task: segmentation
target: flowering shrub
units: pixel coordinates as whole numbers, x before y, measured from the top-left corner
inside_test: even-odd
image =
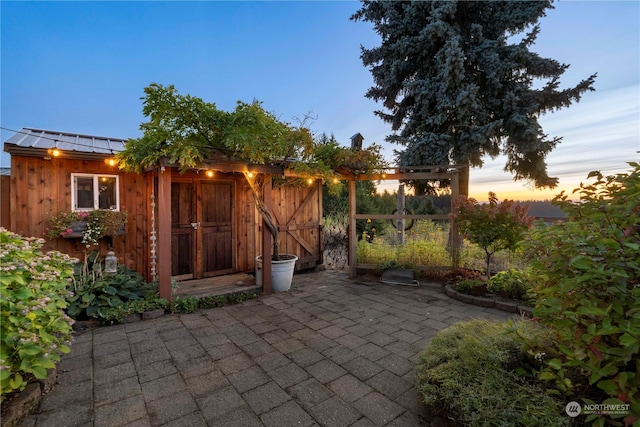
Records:
[[[67,289],[73,270],[73,264],[76,260],[58,252],[49,252],[44,255],[41,251],[43,239],[25,238],[0,227],[0,293],[1,297],[0,336],[0,398],[13,391],[24,389],[30,376],[40,379],[47,377],[47,370],[55,367],[54,362],[60,361],[60,353],[69,353],[69,348],[66,344],[69,339],[73,320],[63,312],[67,305],[65,299],[69,293]]]
[[[50,218],[49,222],[48,237],[52,239],[60,237],[68,237],[77,231],[80,231],[82,236],[82,243],[89,247],[93,245],[97,245],[100,238],[104,236],[113,236],[122,231],[127,219],[127,212],[123,210],[121,211],[116,211],[104,209],[97,209],[99,210],[70,212],[62,211]],[[81,230],[73,230],[77,226],[81,226]]]

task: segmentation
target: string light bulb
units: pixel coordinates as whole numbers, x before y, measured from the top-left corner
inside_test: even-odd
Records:
[[[115,166],[116,164],[116,160],[113,158],[109,158],[108,161],[109,166]]]
[[[339,182],[338,178],[333,178],[333,182],[334,184],[338,184]]]
[[[311,178],[310,177],[307,181],[308,184],[311,185],[313,184],[314,180]]]
[[[55,157],[59,157],[61,153],[59,152],[61,151],[56,148],[52,150],[51,149],[51,154]]]
[[[247,175],[249,178],[253,178],[253,176],[254,176],[252,172],[248,172]]]
[[[207,177],[211,178],[212,176],[213,178],[214,173],[213,171],[209,169],[206,173]]]

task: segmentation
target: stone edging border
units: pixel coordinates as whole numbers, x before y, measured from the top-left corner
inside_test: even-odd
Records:
[[[2,423],[3,427],[17,427],[31,412],[37,408],[41,401],[42,395],[52,390],[57,380],[57,369],[51,369],[45,379],[29,383],[8,405],[3,405],[2,412]]]
[[[452,285],[449,284],[445,286],[445,292],[447,296],[462,302],[482,307],[495,308],[499,310],[513,313],[517,313],[529,317],[533,317],[533,307],[518,304],[514,302],[502,301],[460,293],[455,290]]]

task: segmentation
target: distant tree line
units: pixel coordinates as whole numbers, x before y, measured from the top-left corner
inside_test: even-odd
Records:
[[[356,182],[356,214],[392,214],[397,208],[397,191],[391,192],[385,190],[379,193],[375,182],[366,180]],[[446,214],[450,212],[451,196],[447,195],[438,196],[432,195],[405,195],[405,207],[412,214]],[[325,217],[330,217],[339,221],[347,222],[349,211],[349,203],[348,186],[343,186],[339,193],[331,192],[328,187],[324,185],[323,192],[323,212]],[[369,236],[381,234],[392,224],[386,220],[357,220],[356,224],[358,239],[362,238],[362,234],[365,230]],[[323,133],[318,138],[319,143],[337,143],[333,134],[329,136]]]

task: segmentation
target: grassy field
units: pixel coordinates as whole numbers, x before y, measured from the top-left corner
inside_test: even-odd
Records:
[[[405,233],[405,245],[398,244],[398,239],[392,227],[388,227],[384,234],[376,235],[370,242],[366,239],[360,240],[357,245],[357,262],[365,264],[384,264],[394,261],[401,265],[410,266],[447,267],[452,265],[451,257],[448,249],[449,229],[448,222],[440,223],[428,220],[415,221],[414,226]],[[482,249],[468,241],[464,241],[461,253],[461,267],[484,270],[485,262],[485,254]],[[511,268],[519,269],[524,267],[526,262],[521,254],[507,251],[495,253],[492,263],[492,272],[502,271]]]

